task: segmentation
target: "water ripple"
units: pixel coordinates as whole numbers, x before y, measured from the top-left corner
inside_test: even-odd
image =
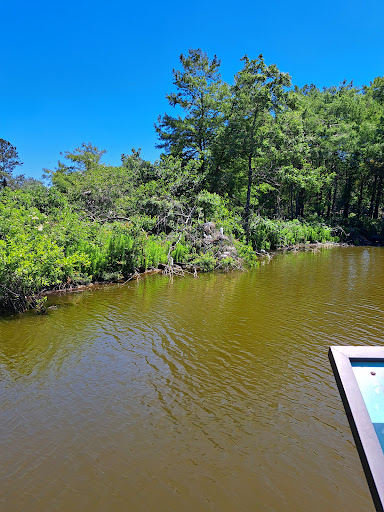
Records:
[[[0,475],[3,492],[2,510],[121,510],[250,511],[359,511],[373,508],[327,358],[329,344],[384,344],[384,251],[379,248],[350,248],[284,255],[253,271],[169,281],[158,276],[123,286],[109,287],[55,299],[60,307],[44,318],[30,315],[2,321],[0,333],[0,409],[2,413],[0,444],[3,462]]]

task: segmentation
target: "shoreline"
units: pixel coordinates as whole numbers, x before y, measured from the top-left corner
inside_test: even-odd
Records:
[[[114,281],[97,281],[85,284],[74,285],[72,284],[61,285],[60,287],[44,290],[34,295],[26,297],[29,307],[27,310],[18,312],[6,309],[0,309],[0,316],[5,317],[31,312],[38,314],[47,314],[49,310],[56,309],[58,306],[54,304],[46,305],[48,298],[56,295],[61,296],[65,294],[76,293],[80,293],[89,290],[102,288],[108,286],[123,285],[133,280],[137,281],[146,276],[158,274],[158,275],[183,277],[188,274],[198,278],[200,273],[211,273],[213,272],[226,273],[237,270],[246,271],[253,267],[245,265],[238,268],[229,269],[216,268],[207,272],[196,266],[175,264],[171,269],[166,265],[160,267],[148,269],[142,272],[136,272],[132,274],[126,279],[121,279]],[[341,242],[318,242],[316,243],[298,244],[280,248],[274,251],[255,251],[257,258],[257,262],[269,261],[276,256],[294,252],[318,252],[322,249],[329,249],[337,247],[351,247],[355,245]]]
[[[187,265],[180,265],[176,264],[173,272],[169,272],[167,266],[161,265],[166,268],[156,268],[148,269],[142,272],[135,272],[127,279],[122,279],[115,281],[97,281],[92,283],[80,285],[74,285],[66,286],[61,289],[52,289],[44,291],[40,294],[37,294],[36,297],[49,297],[55,295],[60,295],[72,293],[77,293],[93,289],[97,289],[108,286],[117,285],[123,285],[133,280],[137,281],[145,276],[154,275],[158,275],[183,277],[187,274],[193,275],[197,279],[200,273],[210,273],[215,272],[226,273],[237,270],[247,271],[250,267],[245,266],[237,269],[225,270],[219,268],[206,272],[203,271],[197,267],[192,268]],[[319,243],[301,244],[279,248],[278,250],[269,252],[256,252],[259,261],[269,260],[276,256],[284,254],[288,252],[305,252],[309,251],[316,252],[322,249],[329,249],[337,247],[351,247],[351,244],[335,242],[317,242]],[[48,309],[53,307],[48,305]]]

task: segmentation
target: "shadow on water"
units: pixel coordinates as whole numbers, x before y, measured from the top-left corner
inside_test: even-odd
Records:
[[[334,344],[384,344],[384,248],[335,248],[324,252],[286,254],[252,271],[170,280],[161,276],[150,276],[140,281],[51,298],[59,307],[45,316],[26,315],[0,320],[0,407],[2,418],[0,442],[3,463],[0,472],[2,510],[95,510],[274,511],[348,511],[374,510],[327,359],[327,346]]]

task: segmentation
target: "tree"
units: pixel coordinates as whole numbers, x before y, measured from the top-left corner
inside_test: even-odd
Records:
[[[360,138],[359,142],[362,149],[363,158],[365,163],[366,174],[369,191],[367,195],[370,195],[369,209],[368,213],[370,217],[377,219],[379,215],[379,211],[382,200],[382,191],[384,180],[384,77],[376,77],[369,87],[364,87],[364,99],[366,106],[366,111],[365,122],[361,124],[360,130],[359,134]]]
[[[61,154],[71,163],[68,165],[59,161],[58,166],[55,170],[44,169],[46,178],[51,180],[53,187],[68,196],[72,202],[81,205],[82,209],[92,218],[98,217],[106,212],[112,203],[112,198],[116,188],[120,191],[122,183],[119,180],[119,187],[114,187],[112,187],[113,179],[118,183],[118,176],[116,175],[113,167],[104,165],[100,161],[106,150],[100,150],[95,146],[90,143],[81,143],[83,144],[71,152],[67,151]],[[107,173],[111,179],[106,178]]]
[[[228,127],[233,135],[231,143],[236,149],[236,158],[240,158],[244,162],[247,169],[247,192],[245,208],[245,229],[248,237],[251,191],[255,171],[254,166],[255,159],[265,156],[263,149],[268,147],[267,137],[269,130],[265,129],[269,121],[275,117],[282,109],[285,98],[285,87],[290,86],[291,82],[289,74],[280,72],[275,64],[267,66],[264,61],[263,55],[259,55],[258,59],[250,60],[246,55],[241,59],[244,63],[243,69],[238,72],[235,77],[235,83],[232,88],[232,97],[233,107]]]
[[[359,165],[361,151],[358,142],[358,132],[363,119],[362,98],[359,90],[350,83],[344,81],[337,87],[333,86],[326,88],[321,91],[313,85],[307,86],[300,90],[301,96],[301,108],[304,130],[309,149],[308,162],[313,168],[323,169],[319,176],[322,182],[317,192],[317,213],[321,215],[325,214],[327,218],[334,215],[338,212],[342,212],[344,218],[348,218],[350,211],[356,200],[355,192],[356,184],[361,183]]]
[[[0,179],[4,188],[7,184],[7,181],[10,177],[14,168],[22,164],[19,159],[19,157],[15,146],[14,146],[9,142],[3,139],[0,139]]]
[[[209,166],[210,155],[216,139],[217,131],[222,122],[222,103],[228,95],[228,86],[222,82],[219,72],[220,60],[215,56],[211,61],[205,52],[200,49],[195,50],[190,49],[187,55],[180,55],[180,62],[183,70],[173,70],[173,82],[178,92],[169,94],[167,98],[169,103],[172,107],[180,107],[185,113],[184,117],[180,116],[171,116],[167,114],[158,117],[158,123],[155,127],[161,141],[157,146],[173,156],[180,158],[185,162],[195,159],[201,161],[201,171],[205,172]]]
[[[68,151],[64,152],[65,158],[73,162],[74,168],[81,171],[83,173],[91,171],[95,167],[100,164],[101,157],[105,154],[106,150],[100,150],[95,146],[90,143],[82,143],[80,147],[76,148],[73,152]]]

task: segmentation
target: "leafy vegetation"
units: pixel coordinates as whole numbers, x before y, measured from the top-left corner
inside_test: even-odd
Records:
[[[86,142],[71,152],[67,151],[56,169],[45,170],[47,184],[11,174],[20,163],[15,146],[0,138],[0,306],[22,311],[31,304],[41,310],[46,306],[42,294],[47,289],[69,287],[99,281],[128,280],[134,273],[161,266],[166,272],[173,272],[176,264],[185,269],[206,271],[239,268],[242,263],[257,264],[257,254],[294,245],[342,240],[378,244],[384,242],[384,230],[382,218],[384,167],[384,77],[378,77],[368,86],[357,88],[347,82],[321,90],[315,86],[291,87],[291,76],[264,62],[262,55],[253,60],[245,56],[232,84],[225,83],[220,76],[220,60],[215,56],[211,61],[202,50],[191,50],[180,58],[180,69],[173,72],[175,90],[167,96],[170,106],[177,108],[177,115],[164,114],[158,118],[156,128],[163,153],[156,163],[145,161],[135,149],[121,157],[121,166],[103,164],[104,151]]]
[[[255,250],[274,250],[291,246],[310,243],[318,243],[335,242],[340,241],[338,237],[332,234],[333,230],[328,226],[317,223],[313,223],[301,222],[297,220],[290,221],[278,220],[272,220],[260,217],[252,219],[250,230],[250,240]]]

